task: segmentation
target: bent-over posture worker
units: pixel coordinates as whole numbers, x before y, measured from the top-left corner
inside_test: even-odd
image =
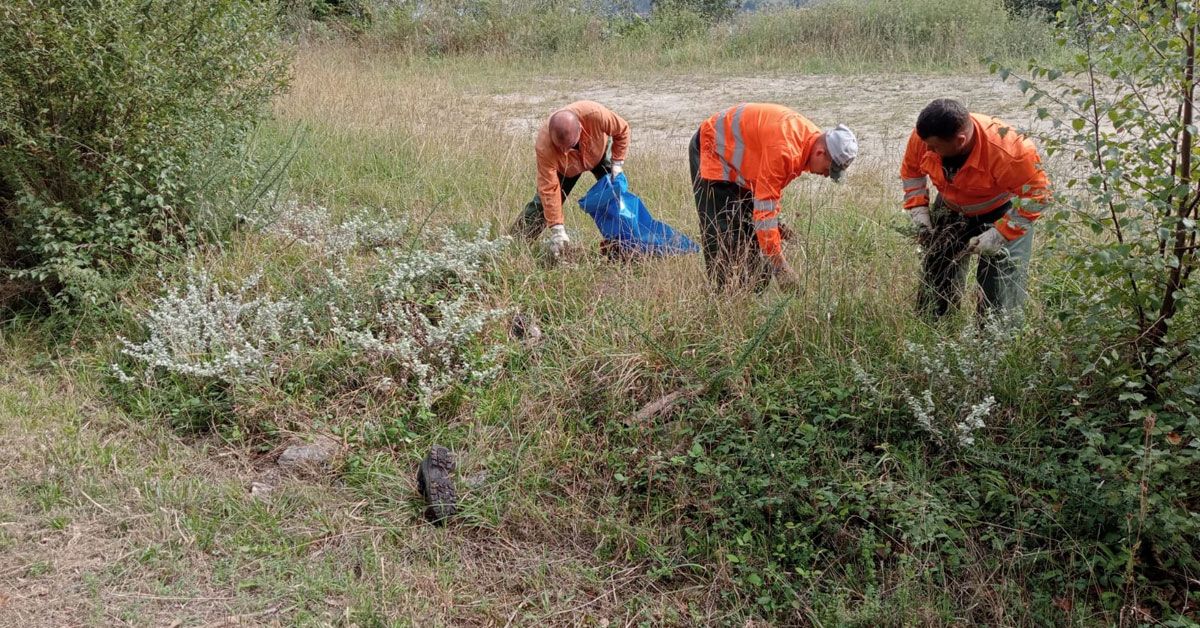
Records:
[[[537,171],[535,196],[526,206],[510,230],[511,235],[532,241],[548,226],[551,232],[550,243],[551,253],[558,256],[570,242],[564,224],[563,203],[583,172],[590,171],[598,180],[604,176],[615,176],[622,171],[630,140],[630,131],[627,122],[608,108],[593,101],[577,101],[553,113],[538,132],[535,145]]]
[[[858,140],[845,124],[825,132],[803,116],[781,105],[750,102],[736,105],[705,120],[691,140],[688,154],[704,250],[704,266],[718,289],[732,285],[762,290],[773,276],[779,277],[781,287],[794,288],[799,283],[795,272],[785,258],[779,228],[779,206],[785,187],[805,171],[838,180],[858,154]]]
[[[778,215],[783,188],[805,171],[838,180],[857,155],[858,147],[854,134],[843,124],[826,133],[795,111],[777,104],[743,103],[721,112],[704,121],[690,142],[689,160],[695,198],[701,229],[707,274],[719,289],[731,285],[762,290],[774,275],[784,288],[794,288],[799,281],[783,254]]]
[[[1049,199],[1048,182],[1034,144],[998,119],[969,112],[958,100],[937,98],[922,110],[908,142],[900,172],[904,191],[904,204],[925,250],[917,306],[924,312],[939,318],[958,305],[962,295],[971,254],[980,255],[976,277],[983,293],[979,305],[980,315],[993,311],[1014,313],[1025,303],[1028,267],[1032,251],[1033,225]],[[928,187],[930,179],[939,193],[931,208]]]

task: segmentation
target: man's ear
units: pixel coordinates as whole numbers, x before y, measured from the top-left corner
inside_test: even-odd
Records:
[[[961,149],[966,147],[969,141],[969,137],[968,133],[964,131],[956,135],[956,139],[957,147]]]

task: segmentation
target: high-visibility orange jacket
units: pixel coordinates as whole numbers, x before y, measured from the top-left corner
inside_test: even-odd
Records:
[[[783,252],[778,227],[778,216],[783,189],[806,170],[811,150],[822,131],[815,124],[789,108],[776,104],[743,103],[717,114],[702,123],[700,130],[700,177],[708,180],[733,182],[753,192],[753,219],[756,229],[756,236],[763,254],[775,260]]]
[[[947,181],[943,170],[941,157],[929,149],[914,130],[909,139],[900,171],[904,192],[904,207],[908,209],[930,205],[928,184],[931,179],[948,208],[968,216],[981,215],[993,210],[1016,198],[1023,199],[993,225],[1008,241],[1021,237],[1039,216],[1050,197],[1047,178],[1040,166],[1040,158],[1033,143],[1003,122],[988,116],[971,113],[970,117],[975,128],[975,146],[964,164],[951,181]]]
[[[578,145],[564,152],[558,149],[551,140],[549,130],[549,121],[543,124],[538,133],[535,145],[537,168],[537,190],[542,202],[547,227],[563,223],[562,196],[559,175],[569,178],[577,176],[596,167],[603,158],[610,136],[612,140],[612,161],[621,161],[625,159],[630,140],[630,130],[626,121],[609,109],[598,103],[590,101],[577,101],[562,108],[574,112],[579,118],[582,128]]]

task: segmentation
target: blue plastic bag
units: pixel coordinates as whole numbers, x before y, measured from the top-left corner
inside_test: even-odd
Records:
[[[582,209],[592,217],[604,238],[614,242],[625,252],[654,255],[684,254],[698,252],[700,248],[684,235],[677,233],[669,226],[654,219],[639,197],[629,192],[627,179],[623,173],[614,178],[602,176],[579,202]]]

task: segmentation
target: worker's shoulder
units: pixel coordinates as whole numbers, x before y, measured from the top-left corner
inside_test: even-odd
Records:
[[[551,141],[548,124],[543,124],[538,130],[534,144],[535,151],[536,155],[539,160],[556,158],[558,151]]]
[[[572,111],[581,118],[612,113],[611,109],[604,105],[595,101],[589,100],[578,100],[564,107]]]
[[[759,103],[744,103],[742,106],[746,111],[755,113],[767,119],[773,118],[782,123],[793,120],[801,120],[808,123],[807,118],[795,110],[787,106],[775,103]]]
[[[1016,160],[1024,160],[1032,153],[1036,154],[1036,149],[1032,141],[1013,126],[997,118],[981,114],[971,113],[972,116],[979,128],[983,130],[989,144],[998,156]]]

